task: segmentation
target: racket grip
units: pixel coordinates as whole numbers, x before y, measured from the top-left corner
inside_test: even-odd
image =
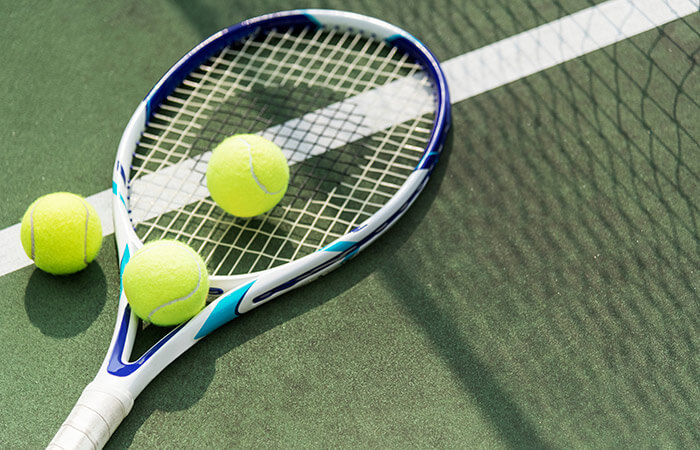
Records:
[[[93,382],[86,387],[69,415],[63,423],[47,448],[53,450],[83,449],[98,450],[104,446],[123,419],[127,416],[133,405],[134,398],[130,392],[112,387],[98,384]]]

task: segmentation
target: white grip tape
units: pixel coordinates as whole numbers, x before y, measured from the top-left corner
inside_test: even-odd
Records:
[[[128,391],[98,384],[93,382],[86,387],[71,412],[47,447],[52,450],[63,449],[61,450],[75,449],[98,450],[104,446],[123,419],[127,416],[133,405],[134,398]]]

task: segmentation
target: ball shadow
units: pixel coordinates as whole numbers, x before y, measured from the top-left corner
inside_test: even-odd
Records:
[[[25,292],[25,309],[30,320],[44,335],[60,338],[66,338],[75,336],[86,330],[100,314],[105,304],[107,288],[105,276],[99,264],[93,262],[83,271],[67,276],[56,276],[35,268],[28,282]]]

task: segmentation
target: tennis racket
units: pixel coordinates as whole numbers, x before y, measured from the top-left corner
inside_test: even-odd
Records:
[[[381,235],[407,210],[425,185],[439,157],[450,122],[450,103],[445,77],[434,55],[420,42],[405,31],[382,21],[352,13],[324,10],[296,10],[257,17],[218,32],[187,53],[158,82],[134,112],[120,140],[113,176],[113,216],[121,270],[146,241],[170,237],[187,243],[203,256],[211,272],[208,305],[198,315],[172,330],[135,360],[130,357],[139,323],[122,290],[116,324],[109,350],[96,377],[88,386],[48,447],[52,448],[101,448],[131,409],[135,398],[167,365],[208,334],[238,316],[341,265]],[[264,215],[242,220],[226,213],[209,197],[205,181],[206,166],[213,148],[226,137],[238,133],[258,133],[281,146],[290,165],[290,185],[281,203]]]

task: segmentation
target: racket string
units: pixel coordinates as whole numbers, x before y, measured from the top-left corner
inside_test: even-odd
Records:
[[[136,151],[130,185],[130,205],[137,233],[142,240],[168,237],[183,240],[201,253],[217,276],[261,270],[294,260],[323,247],[369,218],[393,196],[421,158],[435,118],[432,95],[416,103],[416,90],[432,91],[419,66],[388,44],[362,35],[333,30],[305,30],[263,33],[224,49],[193,72],[162,105],[147,128]],[[282,146],[291,165],[290,187],[281,204],[264,216],[244,220],[226,214],[209,198],[205,183],[206,165],[212,149],[228,135],[245,132],[261,133]],[[411,107],[427,114],[377,131],[367,124],[367,114],[390,113]],[[405,96],[393,95],[390,109],[386,100],[361,98],[363,94],[407,77],[416,78]]]

